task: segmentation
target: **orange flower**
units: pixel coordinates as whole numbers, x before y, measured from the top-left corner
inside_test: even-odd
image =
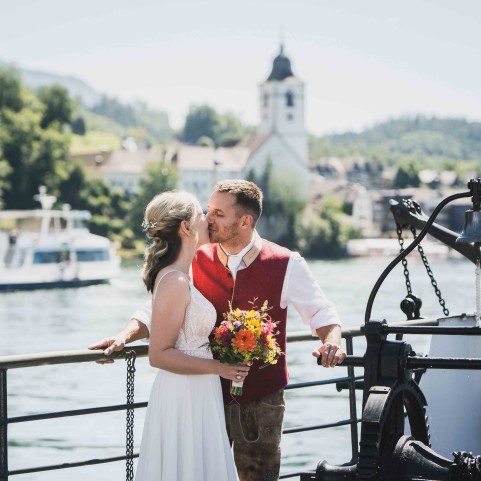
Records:
[[[235,336],[232,340],[232,344],[241,352],[246,351],[253,351],[256,347],[257,342],[255,336],[250,330],[246,329],[242,329],[237,332]]]

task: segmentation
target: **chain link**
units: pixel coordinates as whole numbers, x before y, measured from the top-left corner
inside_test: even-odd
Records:
[[[447,316],[449,315],[449,311],[445,305],[445,301],[442,296],[440,289],[438,287],[436,280],[434,279],[434,275],[429,265],[428,260],[420,243],[417,247],[420,255],[433,287],[436,295],[443,310],[444,315]],[[411,227],[411,231],[413,235],[414,239],[416,239],[416,229],[413,227]]]
[[[481,326],[481,267],[479,258],[478,258],[476,267],[475,271],[476,297],[476,315],[475,313],[476,326],[479,327]]]
[[[127,363],[127,372],[126,391],[127,395],[126,400],[127,407],[126,414],[126,481],[133,481],[134,477],[133,457],[134,443],[134,435],[133,431],[134,425],[134,410],[133,406],[134,402],[134,394],[135,368],[136,352],[132,350],[125,352],[125,359]]]
[[[423,263],[427,272],[436,295],[443,310],[445,316],[449,316],[449,311],[445,305],[445,301],[442,296],[440,289],[439,289],[433,273],[430,267],[423,248],[420,243],[417,248]],[[421,214],[421,209],[418,203],[410,199],[403,199],[403,202],[410,212],[414,214]],[[406,258],[405,257],[402,261],[404,269],[404,273],[408,295],[412,293],[412,290]],[[404,249],[404,241],[402,233],[403,226],[396,222],[396,229],[400,246],[400,252],[402,253]],[[416,230],[413,226],[409,226],[414,239],[415,240],[417,236]]]
[[[412,294],[412,288],[410,280],[408,267],[408,263],[406,258],[403,258],[401,262],[402,262],[403,268],[403,273],[405,277],[406,286],[408,295]],[[401,254],[404,250],[404,240],[402,234],[402,227],[400,224],[396,223],[396,229],[398,237],[398,241],[400,246],[400,252]]]

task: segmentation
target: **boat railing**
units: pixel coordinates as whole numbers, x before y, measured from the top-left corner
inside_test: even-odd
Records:
[[[147,407],[147,402],[141,402],[52,412],[12,417],[8,417],[8,389],[7,374],[9,370],[23,368],[52,365],[103,361],[107,359],[100,350],[94,351],[86,350],[62,351],[25,355],[0,356],[0,481],[8,481],[11,476],[100,464],[129,460],[138,457],[138,453],[66,463],[11,470],[8,467],[8,425],[50,419],[143,408]],[[327,429],[349,425],[351,436],[351,453],[353,463],[358,459],[358,423],[356,391],[356,383],[362,382],[363,376],[355,376],[354,366],[346,366],[347,376],[321,380],[288,384],[285,389],[291,390],[317,386],[336,385],[338,389],[347,388],[349,396],[349,417],[332,423],[319,424],[283,429],[283,435],[309,431]],[[362,327],[342,328],[342,336],[345,341],[347,354],[353,356],[353,338],[363,336]],[[136,357],[143,357],[148,355],[148,345],[133,345],[113,354],[110,359],[124,359],[132,350]],[[389,326],[433,326],[438,324],[437,319],[423,319],[425,320],[394,322]],[[287,338],[288,342],[316,341],[310,333],[299,332],[289,332]],[[285,479],[299,477],[302,472],[282,473],[279,479]]]

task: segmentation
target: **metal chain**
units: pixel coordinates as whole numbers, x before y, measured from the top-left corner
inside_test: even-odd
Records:
[[[126,412],[126,481],[133,481],[134,477],[133,457],[134,443],[134,434],[133,430],[134,426],[134,410],[133,406],[134,402],[134,389],[136,352],[132,350],[125,352],[125,357],[127,364],[127,372],[126,391],[127,395],[126,400],[127,407]]]
[[[408,295],[412,293],[412,289],[410,280],[408,267],[408,263],[406,258],[403,258],[401,262],[402,262],[403,268],[403,273],[405,277],[407,291]],[[396,223],[396,229],[398,237],[398,241],[400,246],[400,252],[401,254],[404,250],[404,240],[402,234],[402,226],[398,223]]]
[[[417,247],[420,255],[433,287],[436,295],[443,310],[444,315],[447,316],[449,315],[449,311],[445,305],[445,301],[442,296],[440,289],[438,287],[436,280],[434,279],[434,275],[429,265],[428,260],[420,243]],[[416,238],[416,229],[413,227],[411,227],[411,231],[415,240]]]
[[[445,316],[449,316],[449,311],[445,305],[445,301],[442,297],[440,289],[438,287],[432,271],[430,267],[422,246],[419,244],[417,248],[434,289]],[[403,202],[410,212],[414,214],[421,214],[421,208],[419,204],[411,199],[403,199]],[[404,273],[408,295],[412,294],[412,289],[409,274],[407,261],[405,257],[402,261],[404,269]],[[404,241],[402,233],[403,226],[396,222],[396,229],[400,246],[400,252],[403,252],[404,248]],[[409,226],[415,240],[417,236],[416,229],[412,226]]]
[[[481,267],[479,258],[478,258],[476,267],[475,272],[476,294],[476,312],[475,314],[476,326],[479,327],[481,326]]]

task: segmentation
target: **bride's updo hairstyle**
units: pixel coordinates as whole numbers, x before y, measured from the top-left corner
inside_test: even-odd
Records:
[[[181,246],[181,238],[179,232],[181,222],[186,221],[190,224],[199,213],[198,201],[192,194],[182,191],[169,191],[155,196],[146,207],[144,219],[142,226],[147,235],[152,241],[145,249],[142,277],[148,291],[153,292],[156,276],[161,269],[173,263],[178,257]]]

